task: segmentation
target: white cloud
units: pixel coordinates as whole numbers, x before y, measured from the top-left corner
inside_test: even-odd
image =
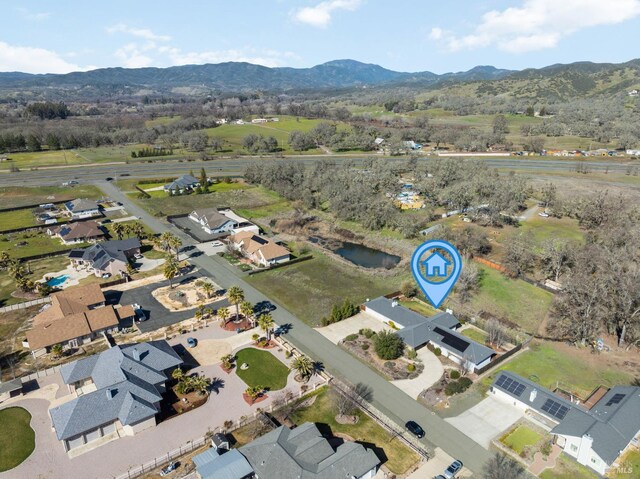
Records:
[[[4,42],[0,42],[0,71],[18,71],[28,73],[67,73],[73,71],[83,71],[87,69],[68,62],[62,58],[59,54],[51,50],[41,48],[20,46],[11,45]]]
[[[640,0],[523,0],[521,7],[511,7],[501,11],[493,10],[484,14],[480,23],[472,34],[459,36],[450,31],[437,28],[431,30],[429,37],[444,44],[451,51],[497,46],[501,50],[513,53],[519,53],[555,47],[562,38],[586,28],[602,25],[610,25],[620,23],[640,15]]]
[[[208,63],[237,62],[246,62],[271,67],[283,66],[285,59],[299,59],[296,55],[291,52],[281,52],[274,50],[260,50],[253,48],[248,48],[194,52],[184,52],[177,48],[167,47],[160,47],[158,52],[166,56],[166,61],[171,65],[201,64]]]
[[[141,46],[135,43],[129,43],[116,51],[115,55],[120,61],[122,66],[129,68],[138,68],[151,66],[155,60],[146,53],[152,50],[151,45]]]
[[[123,33],[145,39],[151,41],[167,41],[171,40],[171,37],[167,35],[161,35],[154,33],[151,29],[145,28],[135,28],[128,25],[124,23],[118,23],[106,29],[107,32],[112,34],[115,33]]]
[[[293,13],[293,18],[299,22],[308,24],[315,27],[324,28],[330,23],[332,17],[332,13],[337,10],[355,11],[360,5],[362,0],[328,0],[320,3],[312,7],[304,7],[297,10]]]
[[[40,21],[48,19],[52,14],[49,12],[33,12],[26,8],[19,7],[15,9],[26,19],[32,21]]]

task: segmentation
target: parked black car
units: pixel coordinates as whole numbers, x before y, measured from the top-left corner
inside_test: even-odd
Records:
[[[414,421],[408,421],[405,426],[408,430],[418,438],[420,439],[424,437],[425,436],[425,432],[421,426]]]

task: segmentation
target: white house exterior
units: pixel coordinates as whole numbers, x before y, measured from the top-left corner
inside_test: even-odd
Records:
[[[95,201],[86,199],[76,199],[65,203],[65,208],[72,219],[83,219],[90,218],[96,216],[100,216],[101,214],[99,205]]]
[[[267,267],[290,261],[291,257],[290,251],[284,247],[266,238],[248,231],[244,231],[230,236],[228,242],[229,247],[239,252],[254,263],[260,266]]]
[[[603,475],[631,445],[637,446],[640,434],[640,387],[616,386],[610,389],[589,408],[591,397],[583,404],[575,403],[555,394],[543,387],[509,371],[502,371],[495,379],[490,391],[492,395],[519,408],[528,414],[539,419],[538,423],[544,423],[555,437],[556,444],[579,463],[586,466]]]
[[[193,221],[199,224],[207,234],[217,234],[247,232],[254,234],[258,234],[259,230],[258,226],[237,215],[231,209],[224,209],[220,210],[213,208],[193,210],[188,217]]]

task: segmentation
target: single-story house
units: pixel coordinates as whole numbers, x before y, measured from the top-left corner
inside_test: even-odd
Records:
[[[1,403],[13,397],[16,397],[22,394],[23,383],[21,379],[17,378],[9,381],[4,382],[0,381],[0,403]]]
[[[238,223],[232,219],[224,215],[214,208],[209,208],[205,209],[193,210],[189,215],[189,219],[201,225],[204,231],[209,234],[231,233]]]
[[[184,362],[165,340],[126,345],[118,345],[98,354],[63,365],[59,373],[74,398],[49,410],[53,427],[66,452],[106,436],[118,437],[124,435],[130,436],[156,425],[156,416],[159,412],[162,395],[166,390],[166,383],[174,369]]]
[[[397,329],[396,333],[402,338],[407,346],[416,349],[429,344],[440,349],[444,356],[459,364],[465,363],[468,371],[474,371],[487,365],[496,354],[494,350],[471,339],[457,332],[460,325],[459,321],[452,314],[440,312],[428,318],[400,305],[397,301],[383,297],[379,297],[364,304],[363,309],[370,315]]]
[[[254,263],[261,266],[266,267],[286,262],[291,259],[291,254],[289,250],[282,246],[262,236],[246,231],[232,235],[228,239],[228,243],[231,248],[239,252]]]
[[[84,249],[74,249],[69,254],[69,258],[74,266],[85,266],[92,269],[96,276],[101,276],[106,273],[108,273],[114,276],[118,274],[126,273],[129,263],[136,255],[140,253],[141,244],[138,238],[130,238],[123,240],[117,240],[101,242]]]
[[[165,184],[163,188],[165,192],[170,193],[181,193],[186,191],[190,191],[200,186],[199,180],[194,177],[190,175],[183,175],[169,183]]]
[[[58,238],[65,244],[69,244],[90,242],[94,242],[106,238],[106,233],[100,225],[95,221],[89,220],[70,223],[58,226],[53,226],[46,229],[47,234]]]
[[[87,199],[75,199],[64,204],[68,214],[73,218],[71,219],[83,219],[101,215],[100,207],[96,201]]]
[[[501,371],[496,377],[490,389],[490,393],[526,411],[534,417],[549,425],[550,431],[554,436],[556,444],[579,463],[588,467],[603,475],[630,446],[638,446],[640,437],[640,387],[632,386],[614,386],[593,403],[588,398],[583,405],[570,401],[527,379],[508,371]]]
[[[345,441],[334,449],[329,440],[322,435],[314,423],[305,423],[293,429],[282,426],[264,435],[241,447],[220,455],[211,449],[192,458],[200,479],[288,478],[327,479],[343,478],[350,479],[372,479],[376,474],[380,461],[374,452],[361,444],[350,441]]]
[[[27,343],[32,352],[36,356],[50,351],[54,345],[59,344],[66,348],[74,348],[90,342],[99,337],[105,332],[112,332],[118,330],[123,322],[128,323],[136,315],[131,306],[125,306],[116,308],[112,305],[105,305],[105,298],[98,283],[85,286],[78,286],[53,294],[51,303],[33,318],[33,326],[26,334]]]
[[[385,141],[385,139],[380,137],[376,137],[374,141],[374,144],[377,146],[381,146]]]

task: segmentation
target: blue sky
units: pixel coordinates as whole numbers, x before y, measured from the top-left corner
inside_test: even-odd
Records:
[[[331,60],[349,58],[401,71],[432,71],[437,73],[466,70],[478,64],[517,69],[586,60],[598,62],[622,62],[640,56],[637,45],[640,29],[640,0],[324,0],[184,0],[180,2],[161,0],[108,0],[101,3],[75,0],[51,1],[23,0],[3,7],[3,27],[0,33],[0,71],[50,72],[57,73],[111,66],[135,67],[246,61],[271,66],[308,67]]]

